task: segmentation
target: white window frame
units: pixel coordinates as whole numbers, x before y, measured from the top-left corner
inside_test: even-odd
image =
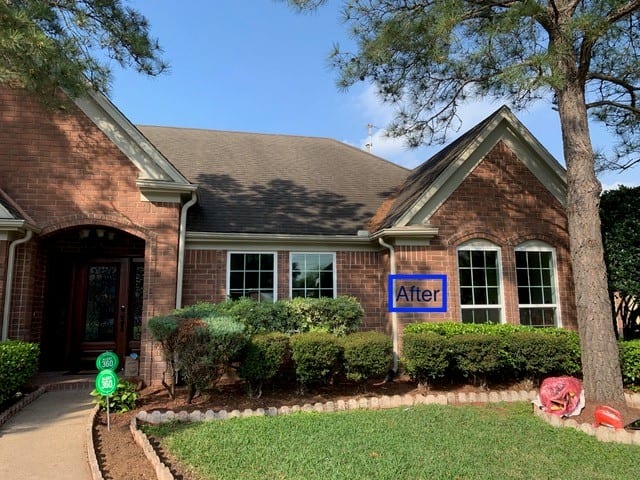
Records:
[[[289,252],[289,298],[293,298],[293,285],[292,262],[292,257],[295,255],[332,255],[332,260],[333,270],[332,274],[333,280],[333,294],[332,298],[337,298],[337,277],[336,252],[308,252],[304,251],[300,252],[295,252],[291,251],[293,252]]]
[[[278,255],[276,251],[228,251],[227,254],[226,279],[226,297],[230,299],[230,287],[231,265],[231,256],[235,254],[240,254],[245,255],[249,254],[268,255],[272,255],[274,260],[273,275],[273,302],[277,301],[278,297]]]
[[[489,241],[481,239],[475,239],[463,243],[456,248],[456,273],[458,276],[458,295],[460,310],[460,320],[462,323],[462,318],[463,310],[480,309],[480,308],[491,309],[495,309],[499,310],[499,323],[505,323],[504,302],[503,274],[502,267],[501,248]],[[497,280],[499,304],[486,304],[462,305],[462,298],[459,257],[459,251],[494,251],[497,255]]]
[[[553,279],[552,286],[554,290],[553,295],[555,303],[551,304],[520,304],[519,293],[518,294],[518,322],[521,326],[520,319],[520,308],[555,308],[555,327],[562,327],[560,303],[559,298],[558,270],[557,263],[556,249],[544,242],[536,240],[530,240],[519,245],[515,248],[515,252],[547,252],[551,253],[552,272]],[[516,271],[516,289],[519,289],[517,273],[517,260],[514,260]]]

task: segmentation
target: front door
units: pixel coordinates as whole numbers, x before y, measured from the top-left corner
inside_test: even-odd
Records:
[[[94,259],[76,262],[73,272],[71,299],[71,319],[68,339],[70,350],[75,358],[74,362],[80,369],[95,368],[95,358],[101,353],[108,350],[117,353],[123,366],[124,357],[133,353],[139,354],[142,304],[142,282],[144,273],[143,262],[138,259],[127,258],[113,259]]]

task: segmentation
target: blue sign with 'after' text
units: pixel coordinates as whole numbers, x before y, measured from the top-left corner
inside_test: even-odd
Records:
[[[392,274],[388,276],[388,312],[408,312],[410,313],[447,312],[447,276],[443,274]]]

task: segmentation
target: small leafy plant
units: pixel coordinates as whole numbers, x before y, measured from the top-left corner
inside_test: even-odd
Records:
[[[126,381],[120,381],[114,393],[109,398],[109,405],[110,411],[117,413],[125,413],[135,408],[138,397],[137,385]],[[95,389],[89,394],[95,398],[93,403],[99,405],[101,409],[107,410],[107,397],[100,394]]]

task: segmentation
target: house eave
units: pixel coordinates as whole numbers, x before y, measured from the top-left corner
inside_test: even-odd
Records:
[[[0,219],[0,240],[12,240],[16,238],[18,233],[27,231],[29,230],[35,233],[39,233],[41,229],[35,225],[31,223],[21,219]]]
[[[280,234],[244,233],[186,232],[186,248],[193,250],[232,250],[236,249],[255,250],[263,250],[267,249],[278,250],[296,250],[319,251],[342,250],[360,250],[377,251],[380,247],[369,236],[351,235],[302,235]]]
[[[403,227],[392,227],[379,230],[371,234],[370,238],[375,241],[379,239],[396,239],[400,241],[415,241],[422,242],[427,241],[436,237],[438,233],[438,228],[431,226],[407,226]]]
[[[197,186],[190,184],[178,184],[170,182],[139,179],[135,182],[141,193],[141,199],[144,201],[154,202],[181,203],[183,196],[189,195],[197,190]]]

